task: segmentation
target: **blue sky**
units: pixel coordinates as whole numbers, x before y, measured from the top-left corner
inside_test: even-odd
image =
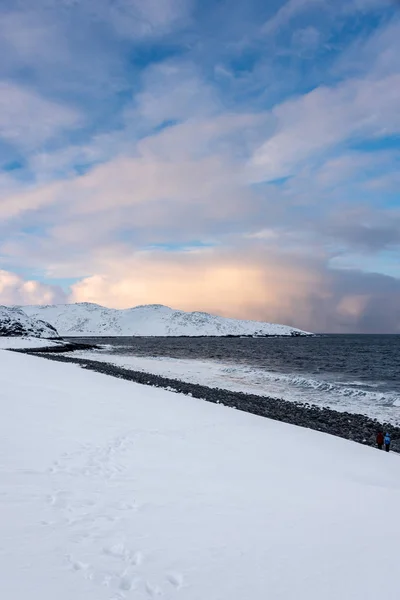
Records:
[[[400,332],[400,136],[400,3],[393,0],[291,0],[283,1],[109,0],[4,0],[0,8],[0,297],[2,304],[91,301],[120,308],[145,303],[162,303],[188,310],[205,310],[228,316],[279,321],[318,331]]]

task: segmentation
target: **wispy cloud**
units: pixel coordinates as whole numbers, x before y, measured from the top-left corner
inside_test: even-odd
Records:
[[[286,0],[271,18],[267,20],[263,27],[264,33],[270,35],[276,33],[285,26],[289,26],[294,18],[300,15],[311,15],[314,19],[316,11],[323,11],[331,18],[337,16],[350,15],[358,12],[362,13],[366,13],[377,10],[381,10],[394,4],[397,0],[298,0]]]
[[[314,155],[352,138],[358,139],[398,134],[400,130],[400,115],[398,109],[400,101],[400,73],[379,80],[369,79],[347,81],[333,88],[321,87],[297,99],[289,101],[275,108],[273,114],[276,120],[276,133],[261,146],[254,155],[253,164],[259,171],[258,179],[269,180],[292,174],[300,164],[308,160]]]
[[[281,6],[275,14],[263,25],[263,32],[266,34],[273,34],[284,26],[288,25],[293,17],[306,11],[310,11],[316,9],[321,9],[323,10],[327,8],[326,0],[289,0]]]
[[[119,34],[130,37],[152,37],[168,32],[184,23],[189,16],[192,5],[192,0],[119,0],[116,2],[109,2],[109,0],[94,0],[86,4],[90,6],[89,13],[107,23],[111,23]]]
[[[22,149],[29,149],[36,148],[45,142],[52,139],[59,133],[68,129],[76,128],[80,123],[80,116],[78,111],[43,98],[33,91],[11,83],[0,82],[0,138]]]

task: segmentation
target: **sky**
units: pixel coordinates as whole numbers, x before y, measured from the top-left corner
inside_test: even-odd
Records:
[[[231,317],[273,321],[321,332],[400,333],[400,1],[393,0],[53,0],[2,0],[0,7],[0,304],[43,304],[67,302],[93,302],[118,309],[155,302],[186,310],[200,310]]]

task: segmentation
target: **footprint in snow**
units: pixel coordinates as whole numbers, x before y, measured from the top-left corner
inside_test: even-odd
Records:
[[[71,564],[73,570],[78,571],[86,571],[89,569],[89,565],[81,562],[80,561],[76,561]]]
[[[136,511],[140,508],[135,504],[133,503],[119,502],[118,502],[112,505],[111,504],[111,508],[114,508],[119,511],[129,511],[134,510],[132,511]]]
[[[63,508],[67,507],[68,502],[67,504],[68,497],[71,495],[67,492],[63,491],[58,491],[53,494],[47,498],[50,505],[55,507],[58,508]]]
[[[124,543],[120,542],[112,545],[113,546],[107,546],[103,548],[103,553],[114,558],[123,560],[131,565],[136,567],[141,565],[143,561],[143,556],[142,552],[138,551],[133,553],[126,547]]]
[[[152,598],[159,597],[163,595],[163,591],[162,590],[159,586],[146,582],[145,587],[147,594]]]
[[[126,576],[122,576],[119,582],[119,588],[124,591],[129,591],[136,588],[137,584],[139,580],[136,578],[129,577],[128,575],[124,575]]]
[[[178,590],[180,590],[183,586],[183,576],[179,573],[168,573],[166,576],[167,581],[172,585]]]
[[[123,543],[117,543],[113,545],[108,547],[103,548],[103,553],[106,554],[115,558],[121,558],[127,561],[130,557],[130,555],[129,551]]]
[[[143,556],[142,552],[138,551],[133,554],[130,559],[130,563],[134,566],[139,566],[142,564],[143,560]]]
[[[71,569],[74,571],[81,571],[85,572],[89,569],[90,565],[77,560],[74,560],[72,556],[67,556],[66,558],[69,564]]]

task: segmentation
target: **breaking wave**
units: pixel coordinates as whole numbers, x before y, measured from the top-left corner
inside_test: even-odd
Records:
[[[97,359],[133,369],[207,386],[269,397],[281,398],[289,401],[330,407],[338,411],[360,413],[371,417],[396,423],[400,422],[400,377],[398,369],[400,358],[400,336],[327,336],[318,338],[300,338],[296,341],[285,339],[224,340],[219,338],[193,339],[164,339],[136,338],[131,340],[123,338],[92,340],[101,346],[94,355]]]
[[[353,381],[333,382],[297,374],[287,374],[271,372],[242,366],[228,366],[221,368],[221,372],[231,380],[236,381],[242,386],[247,383],[249,388],[261,388],[258,392],[274,395],[278,394],[285,399],[314,403],[338,408],[342,405],[342,410],[350,409],[349,403],[355,401],[360,409],[360,404],[377,407],[383,407],[400,406],[400,395],[393,391],[377,391],[378,383],[369,384],[361,381]]]

